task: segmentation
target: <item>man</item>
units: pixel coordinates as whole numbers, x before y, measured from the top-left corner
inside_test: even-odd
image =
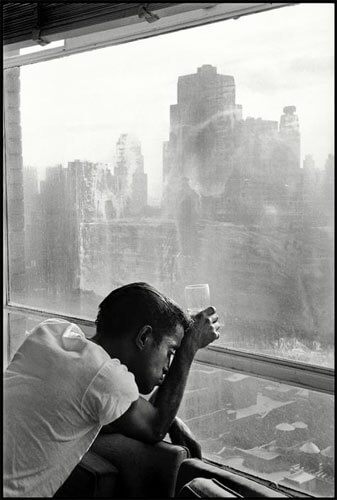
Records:
[[[209,307],[191,319],[171,300],[146,283],[133,283],[112,291],[100,305],[96,322],[97,334],[89,341],[78,326],[63,320],[51,319],[42,323],[31,332],[14,356],[5,373],[4,424],[5,445],[4,456],[4,496],[11,497],[53,496],[89,448],[103,426],[109,424],[110,430],[150,443],[156,443],[164,438],[176,416],[183,394],[191,364],[198,349],[204,347],[218,337],[218,318],[213,307]],[[139,395],[151,393],[159,385],[156,397],[149,401]]]

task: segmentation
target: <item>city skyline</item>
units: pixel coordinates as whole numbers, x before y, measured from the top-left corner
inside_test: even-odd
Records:
[[[142,143],[122,133],[115,145],[115,165],[109,169],[87,161],[69,161],[67,166],[48,167],[39,195],[36,181],[25,185],[26,210],[29,217],[25,220],[27,247],[26,256],[33,288],[61,296],[65,288],[73,299],[89,292],[92,305],[111,288],[134,279],[146,280],[165,290],[178,302],[184,302],[181,295],[185,282],[210,282],[215,307],[226,312],[227,341],[249,343],[245,332],[249,331],[257,347],[265,338],[269,349],[274,349],[273,338],[295,335],[301,340],[304,335],[309,343],[315,339],[318,324],[323,342],[329,342],[332,333],[328,273],[331,257],[330,227],[333,220],[332,209],[334,159],[332,155],[324,172],[314,172],[311,158],[306,159],[305,168],[300,169],[300,124],[295,106],[285,106],[279,121],[242,117],[242,105],[237,102],[235,83],[233,76],[218,74],[216,66],[202,65],[195,73],[179,76],[177,83],[177,99],[170,104],[170,121],[169,140],[163,142],[164,200],[160,209],[149,208],[147,182]],[[25,170],[25,179],[29,180],[30,172]],[[232,284],[231,288],[223,287],[223,282]],[[85,315],[90,310],[85,302]],[[82,308],[81,298],[76,307]]]
[[[204,64],[211,64],[217,67],[218,73],[234,76],[237,93],[237,102],[243,106],[243,116],[279,121],[284,106],[295,104],[300,121],[301,143],[301,165],[306,155],[312,154],[317,168],[323,169],[328,154],[333,152],[333,106],[332,73],[333,69],[331,5],[301,5],[278,10],[277,16],[272,12],[248,16],[237,21],[228,21],[114,47],[107,48],[21,68],[21,104],[24,165],[38,167],[41,176],[42,168],[77,159],[112,164],[112,152],[120,133],[136,134],[143,147],[145,172],[149,175],[149,198],[152,203],[161,192],[162,176],[162,143],[168,139],[169,125],[169,106],[176,102],[176,84],[178,76],[193,73]],[[287,41],[282,38],[282,30],[296,26],[297,36]],[[305,32],[313,29],[315,25],[310,44]],[[230,43],[236,49],[231,52],[222,49]],[[258,26],[259,35],[246,43]],[[62,85],[64,71],[67,71],[66,85]],[[267,37],[268,43],[261,47],[263,36]],[[58,83],[56,94],[50,81]],[[173,57],[179,45],[179,59]],[[107,63],[111,60],[114,64],[107,71]],[[290,45],[296,57],[289,56]],[[203,38],[203,46],[194,42]],[[306,23],[300,23],[301,16],[305,16]],[[274,26],[273,18],[278,19],[278,26]],[[239,42],[243,32],[246,36]],[[35,118],[38,110],[39,120]]]

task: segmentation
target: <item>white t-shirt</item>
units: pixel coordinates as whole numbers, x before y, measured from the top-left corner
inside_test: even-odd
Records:
[[[80,327],[65,320],[51,319],[45,321],[32,330],[14,356],[5,373],[4,380],[4,488],[3,493],[5,497],[52,497],[90,447],[102,426],[113,421],[122,415],[139,396],[138,390],[134,377],[118,359],[111,359],[102,347],[86,339]]]

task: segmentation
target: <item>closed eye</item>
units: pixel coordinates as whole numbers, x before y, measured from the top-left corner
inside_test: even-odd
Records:
[[[172,349],[169,353],[169,362],[171,363],[176,352],[175,348],[173,351]]]

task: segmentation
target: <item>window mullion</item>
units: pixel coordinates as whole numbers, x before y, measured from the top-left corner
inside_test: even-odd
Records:
[[[7,197],[7,186],[6,151],[6,129],[5,125],[6,117],[6,110],[4,104],[3,109],[3,307],[5,307],[8,302],[9,298],[8,293],[9,289],[8,282],[9,273],[8,264],[8,220]]]

